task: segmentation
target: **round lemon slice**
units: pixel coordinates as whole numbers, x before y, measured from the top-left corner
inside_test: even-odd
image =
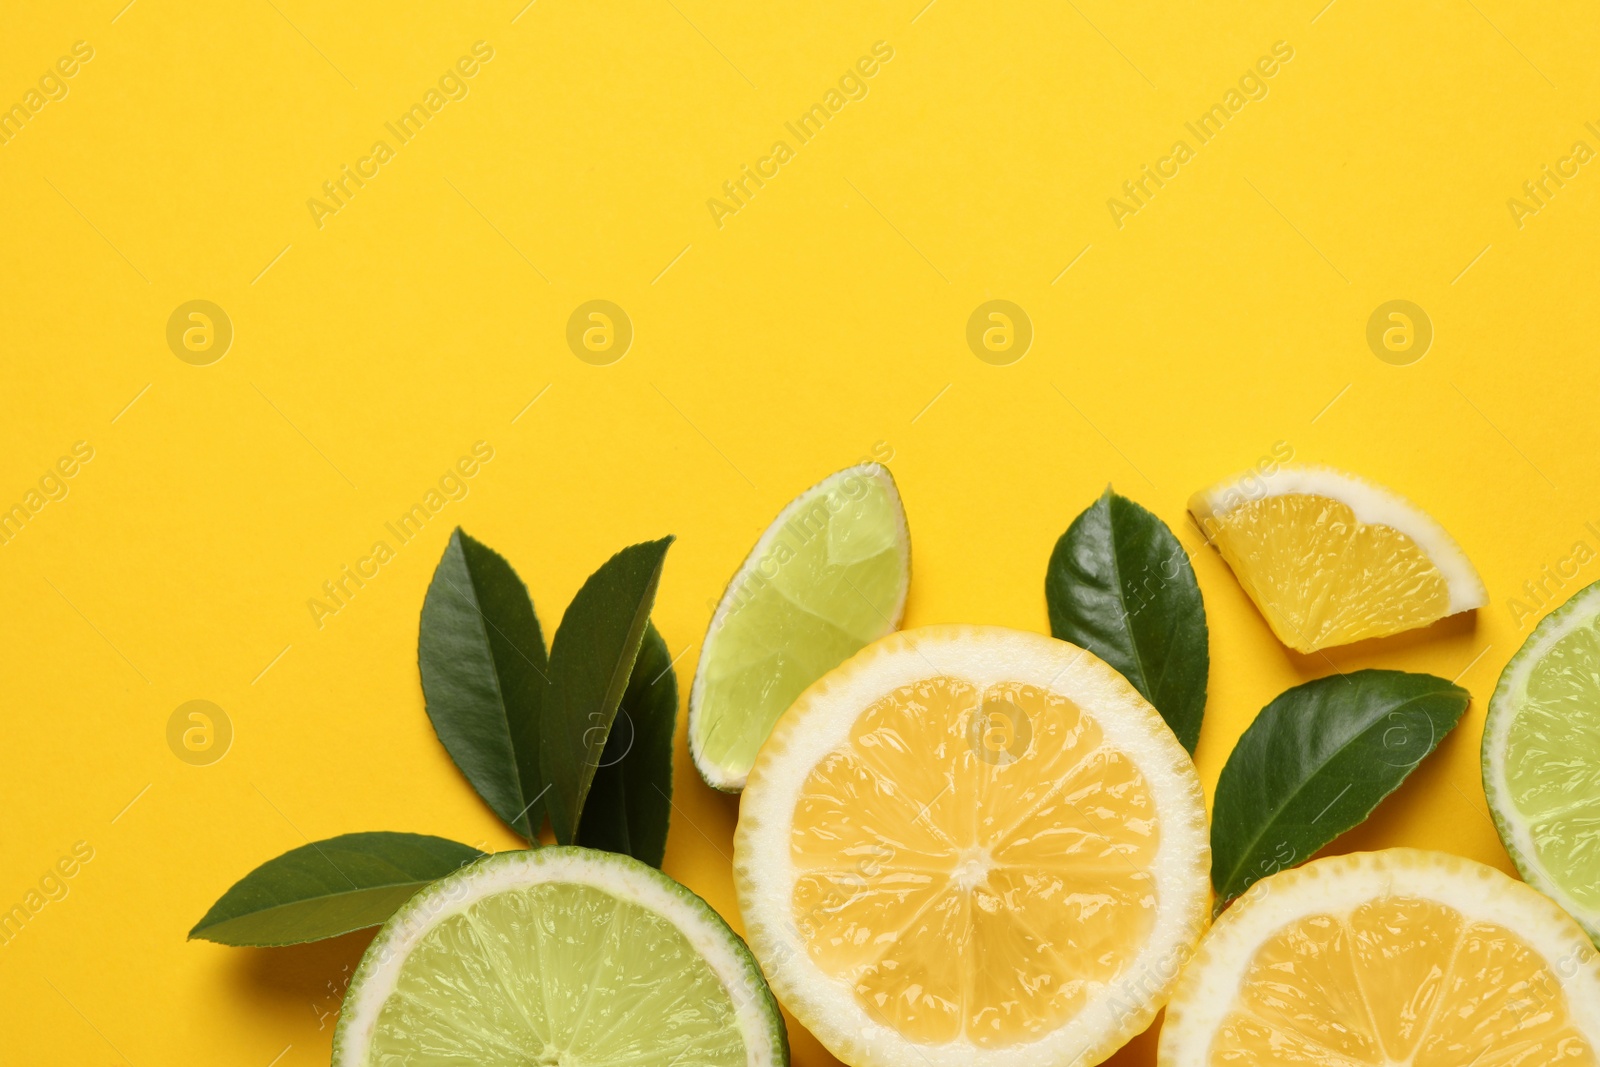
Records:
[[[1600,960],[1581,928],[1547,897],[1489,867],[1458,857],[1406,848],[1325,858],[1262,880],[1224,912],[1190,961],[1169,1004],[1160,1037],[1158,1067],[1262,1067],[1297,1064],[1325,1067],[1593,1067],[1600,1042]]]
[[[897,633],[873,643],[808,688],[779,720],[753,766],[741,801],[734,856],[736,886],[750,944],[780,1001],[841,1060],[859,1067],[1035,1067],[1097,1064],[1151,1021],[1206,925],[1209,851],[1203,796],[1193,763],[1159,715],[1119,673],[1085,650],[1050,638],[992,627],[934,627]]]
[[[1194,494],[1188,508],[1208,540],[1216,546],[1279,640],[1302,653],[1412,629],[1487,603],[1486,591],[1474,567],[1450,535],[1422,510],[1388,489],[1327,467],[1295,466],[1245,474]]]

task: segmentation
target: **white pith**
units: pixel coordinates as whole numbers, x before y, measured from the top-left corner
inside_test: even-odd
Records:
[[[748,1055],[747,1067],[777,1067],[788,1062],[779,1043],[782,1023],[767,1008],[759,972],[706,902],[658,871],[628,857],[578,848],[547,847],[534,850],[498,853],[470,865],[421,891],[388,921],[366,951],[343,1003],[334,1044],[333,1067],[369,1067],[366,1054],[383,1005],[393,992],[410,951],[438,922],[463,912],[475,902],[498,892],[552,882],[590,886],[655,912],[673,923],[710,967],[730,997]]]
[[[1282,466],[1269,473],[1250,472],[1230,478],[1193,495],[1189,506],[1205,535],[1212,536],[1204,520],[1223,517],[1240,503],[1273,496],[1307,494],[1332,498],[1350,507],[1359,523],[1387,526],[1404,534],[1420,547],[1445,579],[1450,596],[1449,614],[1484,606],[1488,602],[1486,590],[1474,566],[1451,535],[1434,519],[1398,493],[1345,472],[1322,466]],[[1230,506],[1230,494],[1237,498]]]
[[[734,855],[736,887],[750,945],[780,1000],[840,1060],[864,1067],[1083,1067],[1099,1062],[1147,1026],[1163,1002],[1207,920],[1210,852],[1203,795],[1193,763],[1161,718],[1122,676],[1086,650],[1051,638],[994,627],[951,627],[908,630],[878,640],[806,690],[780,719],[759,756],[741,800]],[[1160,843],[1151,870],[1157,893],[1157,915],[1148,939],[1117,982],[1093,995],[1081,1013],[1031,1043],[984,1049],[963,1038],[943,1045],[914,1044],[868,1015],[847,986],[812,963],[792,919],[793,864],[789,841],[798,790],[817,761],[845,742],[859,714],[874,701],[901,686],[944,673],[981,687],[1007,681],[1035,685],[1069,698],[1100,725],[1105,743],[1133,759],[1146,779],[1161,823]],[[977,873],[984,857],[965,858]]]
[[[1540,622],[1503,671],[1491,700],[1484,729],[1481,757],[1485,795],[1504,846],[1524,879],[1557,902],[1582,925],[1590,937],[1600,943],[1600,912],[1577,901],[1560,883],[1553,879],[1539,859],[1527,819],[1517,809],[1506,780],[1506,757],[1511,729],[1527,695],[1527,682],[1532,670],[1559,641],[1600,614],[1600,582],[1581,590]]]
[[[824,479],[789,502],[767,527],[726,587],[708,626],[698,659],[688,705],[688,739],[692,761],[706,783],[723,792],[740,792],[748,777],[712,763],[701,754],[698,727],[704,690],[704,665],[708,663],[716,643],[715,636],[738,599],[738,594],[752,573],[766,557],[778,537],[793,519],[834,486],[852,477],[869,477],[891,502],[896,521],[896,541],[901,550],[902,572],[898,601],[883,623],[882,634],[892,632],[901,622],[909,588],[910,568],[909,535],[901,499],[896,485],[887,468],[875,461],[842,470]]]
[[[1328,857],[1263,879],[1231,905],[1206,936],[1186,968],[1168,1005],[1160,1037],[1157,1067],[1207,1067],[1213,1036],[1236,1002],[1250,962],[1264,941],[1290,924],[1316,914],[1347,915],[1365,901],[1386,896],[1410,896],[1434,901],[1455,909],[1469,921],[1496,922],[1522,939],[1548,962],[1565,995],[1570,1019],[1592,1044],[1600,1044],[1600,958],[1575,922],[1551,901],[1529,887],[1485,865],[1451,855],[1406,848]]]

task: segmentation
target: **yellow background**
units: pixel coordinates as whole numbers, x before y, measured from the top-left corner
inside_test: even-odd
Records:
[[[964,621],[1046,629],[1042,576],[1053,541],[1108,482],[1163,516],[1195,554],[1212,630],[1211,692],[1197,763],[1209,790],[1234,740],[1263,703],[1295,681],[1370,664],[1459,676],[1476,697],[1464,722],[1372,820],[1335,847],[1434,846],[1510,868],[1484,810],[1476,755],[1487,694],[1533,620],[1514,620],[1506,600],[1582,540],[1599,549],[1593,346],[1600,178],[1591,162],[1519,230],[1506,203],[1600,121],[1599,28],[1590,6],[1489,0],[1173,5],[935,1],[722,6],[702,0],[322,5],[299,0],[8,5],[0,38],[0,104],[18,100],[80,39],[95,55],[0,153],[5,232],[0,270],[0,507],[18,502],[77,440],[95,456],[0,552],[0,683],[7,736],[0,785],[0,909],[20,902],[75,841],[95,857],[0,953],[6,1063],[324,1064],[340,985],[366,937],[270,952],[184,942],[185,931],[238,876],[304,841],[367,828],[428,832],[500,849],[516,843],[460,779],[425,721],[414,659],[418,612],[433,566],[456,523],[515,562],[549,631],[582,579],[620,545],[675,532],[655,614],[686,690],[713,600],[766,523],[793,494],[887,441],[914,537],[909,624]],[[1278,443],[1406,492],[1442,521],[1481,568],[1494,604],[1423,634],[1304,659],[1284,651],[1183,515],[1191,490],[1256,462]],[[667,868],[737,923],[727,859],[737,803],[700,785],[686,757],[681,729]],[[306,604],[480,439],[495,457],[346,607],[317,627]],[[306,205],[480,39],[494,60],[320,230]],[[981,363],[964,343],[967,315],[991,297],[1025,307],[1037,336],[1012,366]],[[166,745],[167,718],[191,698],[218,703],[236,729],[231,751],[213,766],[187,766]],[[594,297],[625,307],[636,337],[621,362],[597,368],[567,350],[567,316]],[[1437,336],[1412,366],[1381,363],[1364,340],[1369,313],[1396,297],[1426,308]],[[193,367],[167,349],[167,317],[193,298],[225,308],[236,337],[219,363]],[[785,129],[881,39],[895,54],[812,143],[796,147]],[[1280,40],[1295,54],[1209,145],[1184,131]],[[796,158],[719,229],[705,202],[782,137]],[[1119,230],[1106,201],[1182,137],[1196,157]],[[797,1064],[831,1062],[812,1039],[792,1028]],[[1151,1034],[1115,1062],[1151,1064]],[[1600,576],[1589,562],[1561,594]]]

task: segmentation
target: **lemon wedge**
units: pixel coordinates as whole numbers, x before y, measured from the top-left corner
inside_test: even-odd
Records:
[[[1301,653],[1405,631],[1487,604],[1487,594],[1475,569],[1450,535],[1423,511],[1390,490],[1331,468],[1298,466],[1239,475],[1193,495],[1188,508],[1205,536],[1220,552],[1279,640]]]

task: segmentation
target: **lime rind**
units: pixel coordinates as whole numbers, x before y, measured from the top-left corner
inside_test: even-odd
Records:
[[[501,893],[545,887],[589,887],[663,919],[685,939],[723,988],[746,1053],[745,1067],[786,1067],[789,1061],[788,1039],[780,1011],[748,947],[715,910],[694,892],[654,868],[626,856],[577,847],[554,847],[497,853],[474,862],[423,889],[385,923],[368,948],[350,982],[333,1041],[332,1067],[377,1067],[369,1053],[382,1012],[399,985],[408,960],[429,934],[456,917],[467,916],[469,908]],[[659,1021],[645,1019],[639,1025],[653,1028]],[[466,1013],[479,1009],[477,1003],[463,1006]]]
[[[703,781],[722,792],[741,792],[758,749],[790,701],[820,676],[901,624],[909,586],[910,546],[903,506],[891,473],[880,463],[869,462],[838,471],[795,497],[771,522],[730,581],[709,623],[689,697],[688,734],[691,757]],[[720,669],[730,659],[740,664],[737,680]],[[892,552],[894,566],[865,567]],[[741,625],[741,618],[770,624]],[[825,532],[812,527],[825,520]]]
[[[1584,929],[1592,941],[1600,945],[1600,908],[1582,901],[1541,861],[1529,818],[1517,806],[1508,780],[1507,753],[1518,714],[1528,702],[1528,684],[1534,670],[1560,642],[1600,617],[1600,581],[1582,589],[1540,621],[1504,669],[1489,704],[1482,741],[1481,763],[1484,792],[1497,830],[1507,852],[1524,880],[1560,904]],[[1596,727],[1600,731],[1600,706],[1595,707]],[[1600,810],[1600,796],[1595,797],[1596,808]]]

